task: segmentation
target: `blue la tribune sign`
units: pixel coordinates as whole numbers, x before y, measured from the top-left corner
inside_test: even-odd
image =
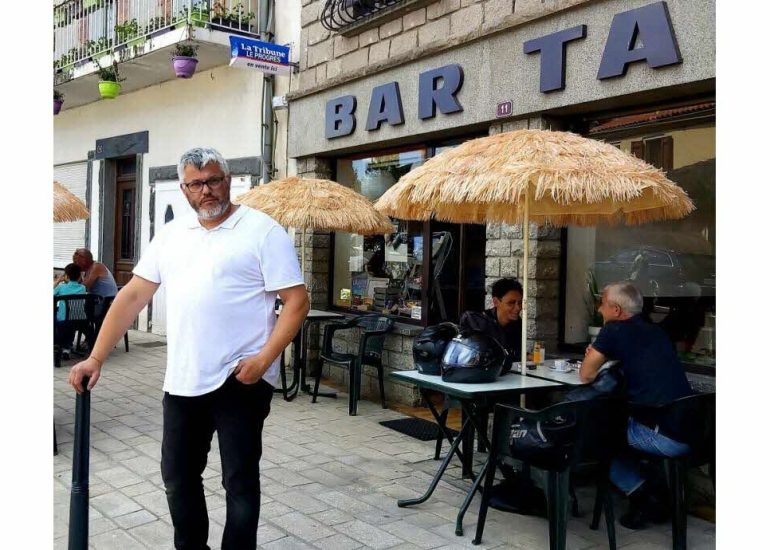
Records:
[[[289,74],[291,67],[289,60],[289,47],[242,37],[230,35],[231,57],[230,66],[235,67],[256,70],[272,74]]]

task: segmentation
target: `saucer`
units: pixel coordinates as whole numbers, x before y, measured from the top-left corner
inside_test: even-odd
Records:
[[[556,368],[556,366],[554,365],[549,365],[549,369],[556,372],[564,373],[568,373],[572,372],[575,368],[574,366],[570,365],[565,369],[564,370]]]

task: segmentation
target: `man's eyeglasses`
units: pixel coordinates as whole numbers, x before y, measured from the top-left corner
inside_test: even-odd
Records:
[[[182,184],[186,187],[189,192],[196,194],[202,192],[204,185],[207,185],[211,191],[218,189],[223,182],[227,179],[223,176],[216,176],[205,180],[197,180],[187,183],[183,182]]]

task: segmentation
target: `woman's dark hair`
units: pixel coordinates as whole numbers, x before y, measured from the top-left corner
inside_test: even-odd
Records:
[[[81,269],[78,265],[74,263],[70,263],[63,269],[66,275],[70,281],[78,281],[81,274]]]
[[[501,299],[510,291],[517,291],[523,295],[523,288],[516,278],[503,278],[498,280],[493,284],[491,289],[493,297]]]

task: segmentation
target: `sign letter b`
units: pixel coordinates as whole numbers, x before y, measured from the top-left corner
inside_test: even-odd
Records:
[[[352,134],[355,129],[355,118],[356,100],[355,96],[349,95],[329,100],[326,105],[325,122],[325,138],[332,139],[345,136]]]

